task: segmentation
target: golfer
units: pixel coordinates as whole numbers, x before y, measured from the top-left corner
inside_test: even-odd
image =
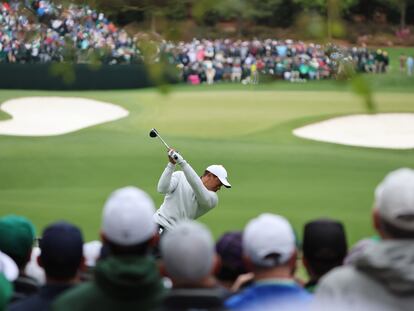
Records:
[[[228,188],[232,187],[227,179],[227,170],[221,165],[212,165],[207,167],[201,179],[189,164],[188,164],[178,152],[173,149],[169,149],[168,154],[169,162],[166,167],[159,180],[157,189],[160,193],[165,194],[165,199],[161,206],[154,215],[154,220],[160,227],[160,233],[165,230],[169,230],[175,226],[178,222],[187,219],[196,219],[215,207],[218,202],[218,197],[216,192],[219,191],[222,185]],[[182,169],[182,171],[173,172],[177,163]]]

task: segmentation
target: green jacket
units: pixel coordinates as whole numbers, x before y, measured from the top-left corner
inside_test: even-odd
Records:
[[[110,256],[110,257],[98,263],[94,274],[95,280],[80,285],[63,294],[55,302],[52,307],[52,310],[69,310],[73,311],[88,310],[138,310],[143,311],[156,309],[161,303],[164,296],[164,288],[154,260],[149,257],[125,256]]]

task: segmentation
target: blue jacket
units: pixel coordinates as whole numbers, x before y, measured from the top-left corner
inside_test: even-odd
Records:
[[[312,300],[312,295],[292,280],[272,279],[268,279],[270,280],[258,281],[251,286],[229,298],[225,303],[226,307],[231,310],[273,310],[271,309],[279,310],[285,307],[301,310],[308,308]]]

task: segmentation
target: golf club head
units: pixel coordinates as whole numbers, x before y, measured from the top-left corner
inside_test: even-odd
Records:
[[[150,130],[152,131],[149,132],[149,136],[153,138],[157,137],[158,135],[158,133],[156,129],[154,128]]]

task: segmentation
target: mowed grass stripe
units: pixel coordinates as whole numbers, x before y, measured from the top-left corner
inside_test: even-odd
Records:
[[[158,207],[163,197],[156,193],[156,184],[167,160],[163,145],[148,136],[149,128],[156,127],[169,144],[178,148],[199,173],[210,163],[222,163],[228,169],[233,188],[221,191],[219,207],[200,219],[211,227],[215,236],[229,230],[241,229],[249,219],[263,212],[281,213],[290,219],[299,235],[305,221],[318,217],[333,217],[345,221],[351,242],[373,233],[370,217],[374,188],[387,172],[401,166],[414,166],[414,152],[357,148],[304,140],[293,136],[291,132],[293,128],[332,116],[365,112],[361,99],[349,92],[332,90],[323,92],[307,91],[248,91],[242,88],[227,90],[221,86],[197,91],[177,90],[165,96],[155,90],[91,92],[60,92],[0,91],[0,100],[20,96],[71,96],[92,98],[121,105],[131,112],[128,118],[90,128],[64,136],[35,138],[0,136],[0,214],[15,213],[31,218],[39,229],[53,220],[67,219],[81,225],[88,240],[98,238],[102,204],[109,193],[115,188],[128,185],[136,185],[151,193]],[[380,111],[414,111],[414,93],[375,93]]]

